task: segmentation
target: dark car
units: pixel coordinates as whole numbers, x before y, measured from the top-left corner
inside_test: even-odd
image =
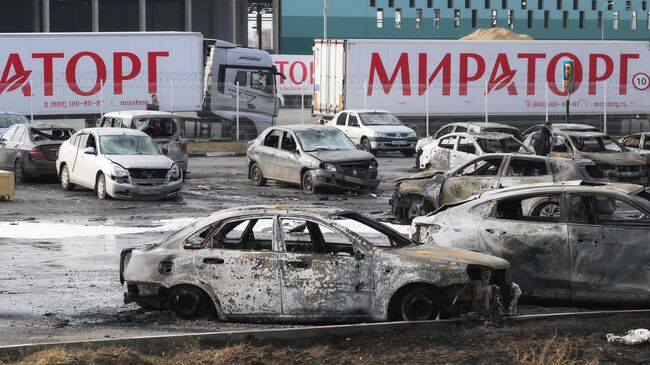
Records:
[[[10,127],[16,124],[25,124],[30,122],[24,115],[16,113],[8,112],[0,112],[0,136]]]
[[[0,138],[0,169],[14,172],[15,181],[19,183],[29,178],[52,175],[56,177],[56,161],[60,145],[76,132],[68,127],[49,124],[31,123],[16,124],[7,129]]]

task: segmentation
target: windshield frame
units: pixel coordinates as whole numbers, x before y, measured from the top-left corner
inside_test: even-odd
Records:
[[[617,153],[630,152],[627,148],[614,139],[608,135],[602,134],[604,135],[588,136],[583,136],[567,135],[568,139],[574,149],[574,150],[585,153]],[[608,150],[606,149],[598,151],[586,151],[580,148],[579,149],[580,144],[578,144],[576,139],[590,139],[595,140],[600,145],[599,139],[602,140],[603,148],[610,143],[606,143],[606,140],[608,140],[618,147],[621,151]]]
[[[388,250],[392,250],[421,245],[423,244],[413,240],[383,223],[366,217],[360,214],[352,212],[344,212],[342,213],[336,213],[329,216],[329,222],[338,228],[352,235],[356,239],[364,243],[364,245],[373,249]],[[369,241],[363,236],[353,231],[349,228],[338,222],[342,220],[351,220],[363,225],[371,228],[387,236],[394,236],[403,241],[401,245],[394,245],[393,242],[388,241],[392,246],[378,246]]]
[[[123,156],[151,156],[162,155],[157,143],[148,135],[144,136],[131,134],[119,134],[117,135],[99,135],[97,144],[102,155]],[[106,151],[107,149],[105,143],[106,139],[110,139],[113,138],[136,138],[143,139],[151,143],[151,145],[156,153],[107,153]]]

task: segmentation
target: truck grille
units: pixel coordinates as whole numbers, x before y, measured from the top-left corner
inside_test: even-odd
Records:
[[[164,179],[167,175],[168,170],[162,169],[129,169],[130,174],[133,178],[138,179]]]

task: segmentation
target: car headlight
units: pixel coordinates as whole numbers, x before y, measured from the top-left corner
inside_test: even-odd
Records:
[[[370,171],[371,170],[377,170],[378,166],[378,164],[376,160],[374,160],[374,161],[370,163],[368,167]]]
[[[114,177],[128,177],[130,172],[119,165],[115,164],[112,164],[111,167],[111,175]]]
[[[416,132],[412,131],[414,132],[409,132],[407,136],[408,138],[417,137],[417,136]]]
[[[337,170],[336,166],[334,164],[330,163],[324,163],[322,166],[323,169],[330,172],[336,172]]]
[[[181,173],[179,167],[175,164],[173,164],[170,170],[170,175],[171,179],[176,180],[178,180],[180,177]]]
[[[386,137],[386,135],[385,134],[381,132],[376,132],[375,130],[374,135],[374,137]]]

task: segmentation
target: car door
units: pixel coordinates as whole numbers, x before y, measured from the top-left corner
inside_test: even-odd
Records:
[[[554,182],[552,171],[547,160],[543,159],[530,158],[517,156],[509,156],[506,166],[505,166],[497,184],[498,188],[502,188],[523,185],[533,183],[550,182]]]
[[[526,296],[546,299],[569,300],[571,296],[570,250],[567,241],[567,224],[564,219],[564,209],[551,209],[556,214],[545,214],[549,207],[560,208],[560,195],[556,193],[539,193],[506,198],[496,201],[489,215],[480,222],[479,237],[483,247],[481,251],[508,260],[511,264],[509,271],[510,279],[519,285]]]
[[[455,147],[457,139],[456,135],[448,135],[443,137],[436,142],[431,147],[427,146],[423,149],[422,155],[420,159],[420,168],[432,168],[442,170],[448,170],[450,167],[451,154]]]
[[[11,140],[6,142],[5,152],[5,156],[7,167],[11,170],[13,170],[16,161],[24,155],[21,151],[21,147],[24,140],[27,128],[23,125],[17,125],[15,131],[15,132],[11,138]]]
[[[280,217],[281,236],[282,240],[279,262],[282,291],[282,315],[318,318],[351,315],[369,314],[371,310],[372,286],[370,273],[371,259],[366,255],[354,255],[362,249],[353,239],[334,227],[319,221],[289,216]]]
[[[332,122],[331,124],[342,131],[344,134],[348,135],[347,119],[348,113],[346,112],[342,112],[338,114],[338,116]]]
[[[289,131],[284,131],[281,140],[280,147],[277,152],[277,169],[278,179],[285,181],[300,184],[300,177],[301,167],[299,159],[300,159],[300,152],[297,145],[295,136]]]
[[[456,143],[455,149],[451,152],[450,163],[450,167],[453,168],[458,166],[476,157],[479,151],[476,145],[472,139],[468,137],[463,135],[459,135],[457,145]]]
[[[356,144],[360,144],[362,135],[363,133],[362,129],[363,129],[359,119],[357,113],[352,112],[348,113],[347,124],[347,131],[346,133],[351,140]]]
[[[94,188],[97,172],[99,169],[99,153],[97,136],[93,133],[88,133],[84,141],[85,143],[79,146],[74,170],[75,180],[82,185],[89,188]],[[85,153],[85,149],[90,147],[94,148],[94,154],[89,154]]]
[[[590,194],[572,194],[569,199],[569,208],[573,211],[569,227],[569,240],[571,247],[572,287],[572,300],[619,302],[618,300],[643,302],[647,303],[650,298],[650,275],[646,267],[650,261],[650,223],[649,214],[632,203],[614,196]]]
[[[18,127],[19,126],[14,125],[6,130],[3,134],[0,140],[0,166],[4,170],[13,171],[13,163],[8,156],[8,151],[12,148],[13,144],[13,137]]]
[[[262,170],[263,175],[268,178],[281,180],[281,175],[279,172],[280,167],[278,155],[279,151],[280,143],[284,131],[277,129],[273,129],[266,134],[262,145],[257,146],[258,154],[258,163]]]
[[[281,292],[278,271],[278,256],[275,232],[276,219],[272,216],[251,216],[230,219],[215,227],[207,227],[190,238],[191,244],[207,237],[206,242],[202,243],[202,249],[197,250],[194,262],[196,273],[196,279],[210,287],[216,296],[225,315],[236,316],[252,315],[275,316],[281,314]]]
[[[471,196],[496,187],[499,178],[499,174],[504,157],[502,156],[486,156],[472,161],[460,168],[452,175],[446,178],[442,183],[439,205],[447,204],[459,201],[467,198]]]

